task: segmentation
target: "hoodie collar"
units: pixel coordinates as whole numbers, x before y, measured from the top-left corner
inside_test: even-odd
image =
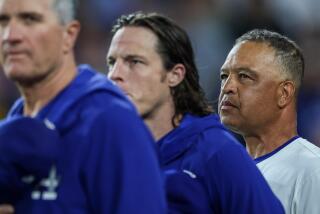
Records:
[[[200,133],[207,129],[215,127],[223,128],[219,121],[218,115],[210,115],[202,117],[196,116],[189,114],[185,114],[179,126],[160,139],[157,143],[159,147],[160,153],[160,159],[163,166],[174,160],[180,156],[184,153],[198,141],[199,133]]]
[[[44,107],[39,112],[36,117],[42,120],[48,120],[55,125],[59,124],[58,130],[65,129],[70,126],[73,122],[75,118],[72,118],[72,115],[68,114],[69,111],[80,99],[93,93],[100,90],[104,91],[108,91],[117,95],[122,96],[121,93],[104,75],[100,74],[94,70],[88,65],[82,65],[78,67],[78,74],[74,80],[64,89],[52,100]],[[8,115],[9,118],[15,115],[23,115],[23,110],[24,102],[21,97],[14,105],[10,111]],[[67,114],[69,119],[67,121],[65,115]],[[73,117],[77,117],[79,115],[73,115]]]

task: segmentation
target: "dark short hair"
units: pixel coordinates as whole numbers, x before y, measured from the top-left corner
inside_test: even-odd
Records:
[[[171,95],[172,95],[175,107],[175,114],[172,119],[173,126],[177,126],[174,121],[179,118],[180,115],[187,113],[200,116],[204,116],[213,112],[213,109],[206,98],[204,92],[199,83],[199,76],[197,68],[195,64],[193,49],[189,38],[187,34],[184,30],[168,17],[155,13],[151,13],[145,14],[141,12],[137,12],[135,13],[121,16],[113,27],[112,32],[115,33],[120,29],[127,26],[140,27],[146,28],[154,33],[158,40],[156,50],[161,57],[165,69],[169,71],[171,69],[177,64],[181,63],[185,66],[186,72],[184,80],[176,86],[171,88]]]
[[[296,43],[287,37],[276,32],[274,32],[264,29],[255,29],[248,32],[243,35],[237,39],[235,45],[244,41],[249,41],[266,43],[275,50],[275,54],[279,63],[283,68],[282,70],[293,80],[298,90],[302,83],[304,72],[305,65],[304,62],[304,58],[301,50]]]

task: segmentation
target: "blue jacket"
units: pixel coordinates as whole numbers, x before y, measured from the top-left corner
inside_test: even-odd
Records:
[[[6,120],[0,126],[0,134],[3,129],[0,141],[0,157],[4,151],[9,151],[17,157],[11,158],[4,155],[0,162],[0,175],[8,175],[4,169],[14,169],[13,176],[21,176],[20,182],[16,179],[11,181],[18,187],[10,189],[19,193],[18,197],[6,198],[15,205],[16,213],[31,213],[35,214],[52,213],[75,213],[142,214],[161,214],[166,212],[165,194],[163,190],[162,177],[152,138],[130,102],[125,97],[106,77],[93,71],[89,66],[81,66],[75,79],[31,120],[38,120],[38,122],[32,122],[16,117],[22,117],[23,107],[23,99],[18,100],[13,107]],[[34,149],[39,149],[38,159],[33,159],[29,153],[36,154],[36,150],[25,150],[25,153],[12,151],[13,147],[7,148],[6,143],[12,138],[19,150],[24,147],[18,145],[26,143],[12,136],[18,131],[23,132],[23,126],[29,127],[23,135],[35,140],[32,144]],[[43,133],[48,132],[47,127],[57,132],[58,134]],[[34,146],[38,143],[48,145],[47,149],[42,146]],[[9,181],[0,178],[0,185]],[[45,159],[43,153],[47,153],[50,158]],[[25,160],[24,164],[18,162],[17,166],[17,160]],[[6,196],[5,192],[0,192],[0,196]],[[54,140],[47,139],[53,136]],[[45,122],[46,126],[40,125]]]
[[[273,214],[284,213],[281,203],[274,195],[254,163],[245,150],[227,130],[220,124],[218,116],[212,115],[204,117],[191,116],[187,114],[178,127],[159,140],[158,144],[160,149],[161,163],[167,179],[166,185],[170,213],[187,213],[204,214],[208,213],[225,214]]]

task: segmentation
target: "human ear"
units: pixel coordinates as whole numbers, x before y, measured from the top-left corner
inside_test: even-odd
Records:
[[[63,38],[64,44],[63,49],[64,53],[66,53],[72,50],[73,50],[74,46],[78,36],[80,29],[80,24],[78,21],[74,20],[74,21],[69,22],[65,27],[63,34]]]
[[[279,85],[278,92],[278,106],[281,108],[283,108],[289,104],[295,99],[295,95],[296,87],[294,83],[295,82],[289,81],[284,81]]]
[[[176,64],[167,74],[167,80],[168,84],[170,87],[174,87],[181,83],[185,77],[186,70],[184,65],[182,64]]]

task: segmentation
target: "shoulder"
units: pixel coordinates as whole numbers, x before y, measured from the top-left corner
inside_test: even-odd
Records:
[[[316,170],[316,171],[320,171],[320,148],[303,138],[300,137],[294,141],[284,149],[283,153],[285,153],[284,155],[290,159],[290,160],[295,162],[294,167],[301,170],[300,173],[311,173]]]
[[[209,125],[203,126],[204,128],[199,131],[194,133],[195,134],[187,139],[190,140],[194,140],[193,145],[190,149],[190,153],[192,153],[191,157],[197,157],[204,162],[204,167],[207,168],[207,172],[215,173],[220,170],[223,171],[227,171],[231,168],[231,174],[238,167],[246,171],[250,170],[244,169],[248,167],[255,170],[255,165],[253,161],[243,146],[239,142],[220,122],[218,117],[211,115],[197,121],[197,127],[202,126],[198,124],[204,122]]]
[[[305,139],[301,138],[298,138],[295,143],[292,147],[291,152],[292,150],[292,156],[295,160],[295,167],[301,172],[297,173],[300,174],[304,179],[307,178],[311,179],[312,178],[316,178],[319,183],[320,183],[320,148]]]
[[[201,150],[205,151],[209,159],[216,155],[222,155],[222,156],[226,155],[230,156],[231,154],[240,152],[245,152],[244,148],[231,132],[224,127],[220,122],[218,117],[214,115],[206,118],[205,123],[210,123],[211,125],[204,129],[198,134],[198,138],[199,142],[197,145]]]
[[[312,143],[305,139],[300,137],[296,141],[297,146],[299,146],[301,150],[301,152],[303,152],[305,157],[317,159],[319,162],[320,160],[320,148]]]
[[[291,180],[295,180],[295,184],[298,185],[305,180],[318,177],[316,180],[320,181],[320,148],[300,137],[293,141],[271,156],[258,163],[257,165],[266,177],[275,178],[280,179],[281,175],[285,178],[289,176]]]

